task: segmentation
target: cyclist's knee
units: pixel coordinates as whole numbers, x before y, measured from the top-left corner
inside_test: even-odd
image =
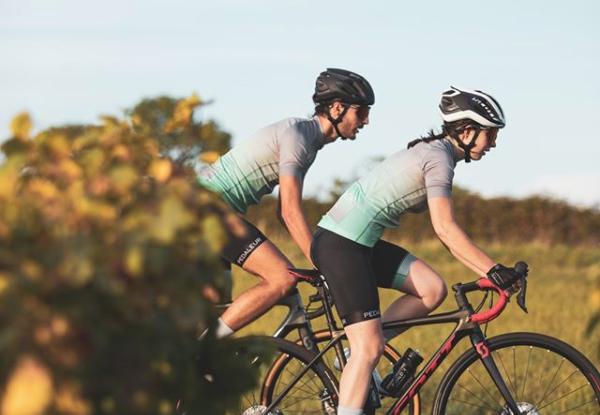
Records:
[[[352,354],[353,358],[356,358],[366,364],[374,366],[376,365],[384,351],[384,342],[382,337],[378,339],[365,339],[365,341],[358,344],[352,347]]]
[[[448,291],[447,287],[444,281],[440,277],[436,282],[430,285],[428,292],[428,294],[425,299],[425,305],[432,310],[435,309],[441,305],[447,297]]]
[[[285,272],[286,273],[279,278],[271,280],[268,282],[274,292],[278,297],[282,297],[288,294],[295,288],[297,284],[297,280],[292,276],[289,273]]]

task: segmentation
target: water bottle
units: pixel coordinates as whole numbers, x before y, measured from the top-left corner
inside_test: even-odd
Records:
[[[409,384],[413,377],[419,364],[423,362],[423,358],[419,355],[418,351],[416,352],[409,348],[408,348],[402,357],[394,364],[394,368],[392,372],[386,376],[381,385],[384,390],[388,392],[390,396],[399,397],[404,387]]]

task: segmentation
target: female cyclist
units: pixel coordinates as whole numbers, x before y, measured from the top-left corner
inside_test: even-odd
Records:
[[[332,143],[338,138],[354,140],[360,129],[367,125],[370,106],[374,104],[374,93],[369,83],[361,75],[341,69],[326,69],[317,79],[313,100],[316,106],[314,118],[288,118],[265,127],[218,159],[214,164],[205,167],[199,174],[199,182],[203,187],[220,195],[231,209],[225,217],[225,224],[229,238],[220,255],[230,264],[234,264],[259,278],[259,283],[239,296],[219,319],[216,330],[216,337],[225,337],[262,315],[295,286],[295,280],[287,271],[293,264],[256,227],[242,218],[249,204],[257,204],[263,195],[271,193],[279,183],[279,200],[277,216],[305,255],[310,259],[310,246],[312,239],[312,232],[301,207],[303,181],[319,150],[326,144]]]
[[[397,228],[403,213],[419,213],[429,209],[432,223],[438,237],[456,258],[480,276],[486,276],[503,288],[508,288],[518,276],[513,270],[496,263],[472,242],[455,221],[451,194],[455,165],[460,160],[467,162],[481,160],[490,149],[495,147],[498,130],[505,126],[504,114],[498,102],[488,94],[478,91],[452,87],[449,91],[443,92],[439,108],[443,123],[440,135],[431,131],[427,137],[412,141],[405,150],[399,151],[374,168],[369,174],[351,185],[319,223],[311,247],[312,260],[327,280],[349,341],[352,355],[341,376],[338,415],[357,415],[362,413],[372,372],[382,352],[384,343],[400,333],[396,331],[382,333],[381,322],[426,315],[439,306],[446,296],[447,290],[444,281],[431,267],[402,248],[380,239],[385,228]],[[377,286],[399,290],[407,294],[396,300],[381,317]]]

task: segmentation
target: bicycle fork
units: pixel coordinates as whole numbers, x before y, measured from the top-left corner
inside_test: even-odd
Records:
[[[491,354],[488,342],[478,326],[470,336],[471,341],[483,364],[488,373],[504,399],[509,409],[516,415],[520,415],[522,414],[517,404],[509,390]]]

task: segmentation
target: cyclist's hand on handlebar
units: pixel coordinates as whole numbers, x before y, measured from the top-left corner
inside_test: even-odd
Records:
[[[518,272],[513,268],[507,268],[501,264],[497,264],[487,272],[487,278],[493,282],[497,286],[503,290],[507,290],[509,295],[518,291],[520,287],[520,283],[522,276],[522,274]]]

